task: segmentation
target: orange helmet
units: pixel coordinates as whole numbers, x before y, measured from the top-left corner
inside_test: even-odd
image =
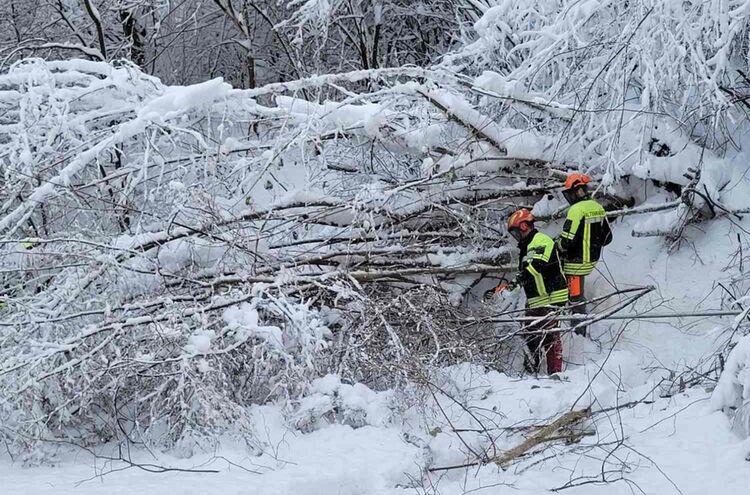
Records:
[[[574,173],[567,176],[562,193],[567,202],[571,205],[588,197],[587,185],[591,180],[589,175],[578,173]]]
[[[521,228],[521,224],[525,222],[529,223],[533,223],[535,219],[532,213],[527,208],[522,208],[515,212],[509,217],[507,227],[509,231]]]
[[[572,173],[567,176],[564,186],[564,190],[569,190],[573,189],[577,187],[587,185],[591,181],[591,177],[585,174],[577,173]]]

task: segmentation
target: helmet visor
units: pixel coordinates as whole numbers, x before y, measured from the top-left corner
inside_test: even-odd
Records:
[[[513,238],[517,241],[521,241],[522,235],[520,229],[515,227],[510,229],[508,231]]]
[[[562,193],[567,202],[572,205],[576,202],[577,198],[577,188],[570,188],[572,189],[565,190],[564,189]]]

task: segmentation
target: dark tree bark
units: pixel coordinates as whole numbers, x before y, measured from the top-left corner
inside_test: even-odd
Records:
[[[145,59],[145,49],[144,45],[145,29],[138,26],[138,21],[135,14],[135,9],[120,11],[120,19],[124,34],[130,45],[130,50],[129,58],[140,67],[144,69]]]

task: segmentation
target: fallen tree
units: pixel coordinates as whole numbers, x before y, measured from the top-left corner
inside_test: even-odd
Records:
[[[590,173],[612,219],[651,212],[655,220],[636,229],[643,234],[665,234],[674,245],[692,224],[716,214],[738,213],[721,202],[727,176],[720,154],[726,140],[684,130],[705,120],[693,107],[706,108],[718,130],[723,119],[738,117],[713,78],[695,76],[705,60],[696,51],[667,62],[647,44],[638,52],[624,49],[674,23],[666,10],[634,2],[628,7],[600,7],[586,13],[573,4],[565,16],[545,4],[526,9],[489,8],[477,25],[477,38],[432,68],[399,67],[326,74],[239,91],[218,79],[187,87],[168,87],[127,63],[19,61],[0,76],[0,162],[6,179],[0,187],[0,256],[6,309],[0,312],[0,385],[15,392],[0,404],[0,417],[12,432],[7,442],[24,449],[45,438],[69,435],[82,443],[157,437],[155,443],[208,442],[224,427],[250,428],[243,407],[249,403],[293,399],[303,393],[310,378],[329,372],[386,388],[415,374],[401,349],[419,350],[420,366],[441,366],[465,360],[484,362],[490,354],[466,319],[477,296],[514,268],[513,247],[503,225],[508,213],[521,206],[533,208],[540,220],[557,221],[565,207],[558,190],[567,172],[574,169]],[[702,32],[681,33],[678,41],[724,57]],[[591,17],[617,27],[613,38],[600,31],[587,31]],[[585,46],[602,46],[595,55],[564,31],[573,27],[589,36]],[[502,11],[511,30],[498,38],[494,25]],[[649,204],[643,190],[664,190],[658,204]],[[530,14],[540,20],[537,34],[524,29]],[[634,92],[643,97],[639,107],[624,103]],[[739,29],[719,38],[730,48]],[[632,75],[632,87],[621,84],[623,71]],[[687,73],[693,86],[673,85]],[[653,71],[668,62],[669,72]],[[710,90],[690,93],[703,84]]]

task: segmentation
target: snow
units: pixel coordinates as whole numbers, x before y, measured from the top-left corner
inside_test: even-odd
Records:
[[[729,355],[723,372],[711,398],[712,409],[724,411],[734,417],[733,422],[735,430],[744,437],[750,436],[750,336],[746,336],[737,343]],[[741,314],[742,319],[747,315]]]
[[[296,205],[302,205],[320,203],[335,205],[337,203],[336,199],[322,193],[310,190],[297,189],[287,193],[283,196],[277,199],[272,205],[273,208],[281,208]]]
[[[236,287],[231,299],[214,300],[222,317],[208,326],[198,304],[157,330],[160,337],[175,339],[179,363],[206,380],[218,375],[227,384],[255,366],[272,368],[266,394],[241,403],[231,417],[247,411],[253,431],[220,438],[212,453],[186,446],[192,458],[132,445],[134,461],[183,468],[217,469],[218,473],[165,472],[157,475],[65,445],[48,445],[52,465],[35,465],[35,458],[0,457],[2,493],[120,493],[354,495],[424,493],[541,493],[573,483],[570,494],[676,493],[697,495],[747,493],[750,422],[750,338],[731,333],[745,318],[602,321],[591,326],[591,339],[564,335],[565,370],[555,378],[523,376],[466,363],[432,370],[399,389],[380,390],[319,370],[313,352],[325,355],[332,336],[348,338],[328,328],[338,315],[309,303],[303,286],[298,304],[283,299],[274,290],[301,280],[294,256],[262,284]],[[197,267],[209,274],[228,252],[218,237],[231,232],[232,242],[269,235],[275,222],[292,224],[284,236],[298,240],[301,231],[278,210],[312,204],[341,207],[338,213],[318,215],[310,236],[335,237],[345,230],[390,235],[374,229],[378,215],[409,214],[440,198],[460,194],[514,160],[579,160],[587,170],[601,171],[610,190],[624,189],[622,177],[633,181],[632,189],[650,190],[649,180],[688,185],[687,170],[699,167],[702,173],[697,190],[733,208],[748,208],[747,152],[724,155],[699,147],[685,125],[662,117],[657,105],[675,87],[659,87],[666,79],[647,71],[660,63],[645,45],[629,51],[643,69],[631,70],[643,88],[641,99],[626,93],[616,108],[602,98],[625,83],[606,72],[596,75],[607,91],[591,82],[592,97],[561,87],[556,57],[601,44],[584,25],[606,22],[603,11],[618,6],[597,1],[520,3],[501,0],[475,4],[485,15],[474,25],[478,37],[462,54],[505,57],[506,74],[466,61],[468,77],[441,87],[439,73],[416,68],[372,70],[310,78],[240,91],[217,79],[186,87],[168,87],[131,69],[84,61],[58,62],[26,61],[0,77],[5,82],[41,81],[26,92],[0,91],[0,97],[37,119],[50,87],[75,100],[81,96],[66,85],[84,85],[92,95],[113,84],[117,89],[97,102],[108,112],[71,116],[62,111],[56,124],[89,139],[87,122],[123,112],[110,134],[71,155],[40,182],[19,185],[17,199],[8,200],[0,229],[13,234],[41,204],[53,208],[67,186],[87,187],[82,173],[119,146],[166,127],[151,152],[169,150],[179,132],[189,136],[201,174],[165,179],[148,200],[158,202],[160,190],[187,197],[203,185],[230,153],[252,146],[252,152],[227,166],[242,179],[226,181],[227,197],[206,186],[206,217],[182,226],[140,223],[106,243],[118,252],[159,245],[123,267],[149,272],[154,265],[170,273]],[[724,216],[686,230],[682,249],[670,250],[661,238],[634,238],[630,232],[666,231],[680,223],[683,208],[614,220],[614,238],[596,272],[586,279],[589,299],[619,289],[654,285],[656,290],[625,310],[647,315],[651,311],[683,312],[726,307],[726,287],[740,291],[742,247],[736,237],[750,229],[750,219]],[[301,158],[325,134],[354,133],[359,152],[330,157],[327,145],[314,148],[323,165],[336,158],[353,167],[388,168],[375,148],[408,148],[412,175],[365,183],[336,176],[337,185],[352,192],[344,202],[321,185],[335,176]],[[574,444],[553,443],[503,469],[491,464],[461,469],[428,471],[474,461],[478,453],[497,454],[518,445],[526,437],[516,428],[548,423],[567,411],[591,406],[595,415],[577,428],[593,432]],[[259,144],[227,134],[223,119],[213,148],[187,116],[193,112],[202,120],[243,118],[242,111],[218,113],[234,105],[274,119],[261,132],[280,141]],[[312,102],[278,93],[369,80],[375,88],[385,76],[416,79],[361,97],[352,93],[343,101]],[[143,274],[98,281],[98,270],[121,263],[114,255],[95,253],[96,271],[71,271],[74,285],[116,286],[128,294],[141,294],[158,286],[156,275]],[[104,324],[86,322],[62,340],[29,343],[61,358],[50,374],[79,364],[63,355],[90,345],[84,338],[103,333]],[[453,267],[510,253],[507,247],[480,250],[444,247],[418,256],[436,266]],[[9,153],[9,176],[35,166],[42,153],[50,162],[55,150],[17,140]],[[321,24],[338,4],[327,0],[295,0],[287,5],[300,7],[292,25]],[[558,136],[552,123],[511,110],[488,112],[496,100],[517,102],[571,124],[571,133]],[[216,355],[246,345],[279,361],[254,360],[226,370]],[[155,321],[152,314],[112,308],[107,300],[106,318],[119,311],[127,315],[112,328],[137,332]],[[718,52],[706,55],[716,74],[727,66],[733,27],[716,42]],[[536,216],[551,216],[565,204],[553,193],[532,205]],[[334,276],[315,279],[344,300],[359,294]],[[464,275],[444,290],[454,305],[463,302],[462,286],[474,284],[477,275]],[[450,172],[456,179],[411,190],[399,184]],[[235,221],[236,203],[254,203],[238,215],[269,215],[262,225]],[[489,181],[480,191],[524,189],[528,181],[512,179],[500,185]],[[170,204],[152,216],[182,220],[188,213]],[[187,413],[204,414],[193,397],[175,394]],[[652,137],[669,146],[671,153],[660,157],[647,150]],[[284,325],[262,325],[271,307],[284,314]],[[12,269],[26,264],[36,253],[3,257]],[[243,247],[257,258],[265,256],[266,239]],[[156,353],[134,353],[134,360],[152,364],[164,358]],[[704,97],[675,92],[674,96],[700,108]],[[734,344],[719,378],[716,355]],[[69,136],[50,127],[42,132],[48,143]],[[294,366],[305,368],[311,382],[295,382]],[[95,445],[102,455],[119,455],[115,445]],[[253,100],[269,94],[276,107],[264,108]],[[671,199],[661,192],[644,200],[655,205]],[[273,175],[269,188],[243,188]],[[588,86],[589,80],[570,77],[575,91]],[[698,387],[682,383],[696,374],[705,376]],[[541,226],[549,234],[560,231],[560,221]],[[181,333],[174,328],[189,321],[198,326]],[[40,383],[20,384],[46,395]],[[517,129],[506,115],[516,115],[523,124]],[[678,17],[689,17],[676,6],[667,6]],[[687,87],[705,89],[692,80],[679,83]],[[278,122],[289,134],[270,132]],[[114,363],[101,353],[97,365]],[[374,22],[384,20],[378,3]],[[746,14],[747,2],[732,15]],[[436,147],[457,153],[437,155]],[[439,104],[427,106],[419,94]],[[214,228],[224,220],[232,229]],[[82,295],[74,289],[61,298]]]
[[[536,217],[546,217],[551,216],[556,213],[562,208],[566,207],[568,204],[566,200],[560,196],[563,195],[556,196],[546,195],[535,203],[531,211]]]
[[[185,240],[181,239],[164,244],[159,247],[157,258],[161,267],[171,271],[176,271],[193,263],[196,267],[209,268],[213,266],[222,256],[227,250],[225,246],[209,240],[201,239],[195,239]]]
[[[211,342],[216,336],[214,330],[202,330],[196,332],[188,338],[188,343],[185,347],[186,352],[190,354],[205,354],[211,351]]]
[[[229,494],[328,495],[334,493],[357,495],[408,495],[418,490],[419,467],[427,462],[436,467],[465,462],[466,445],[475,450],[487,443],[482,434],[466,432],[460,439],[434,408],[431,419],[419,422],[416,410],[406,412],[405,419],[415,422],[411,427],[371,426],[356,427],[333,423],[306,433],[289,431],[285,419],[276,406],[255,407],[255,423],[266,450],[262,455],[249,456],[227,441],[219,456],[202,453],[190,459],[178,459],[160,454],[157,462],[170,467],[216,469],[216,475],[173,472],[154,475],[133,468],[111,473],[111,469],[125,466],[96,461],[83,452],[52,467],[13,468],[7,461],[0,464],[4,493],[45,495],[110,493],[115,494]],[[624,478],[653,493],[681,493],[685,495],[706,495],[721,487],[720,493],[730,495],[746,493],[746,447],[733,435],[723,414],[710,411],[706,392],[692,390],[667,399],[653,398],[655,402],[621,410],[620,414],[594,419],[599,436],[584,439],[581,444],[617,440],[622,433],[635,449],[623,448],[620,452],[630,466]],[[570,381],[524,380],[464,367],[453,371],[457,391],[470,400],[486,419],[493,409],[504,412],[498,426],[527,424],[543,420],[568,406],[580,393],[586,382],[570,375]],[[534,495],[562,485],[581,473],[599,474],[605,454],[593,450],[589,456],[564,455],[562,448],[552,447],[552,457],[532,467],[530,460],[505,472],[493,465],[470,469],[429,474],[427,483],[440,487],[440,493],[462,494],[471,489],[494,494],[498,484],[512,483],[515,494]],[[444,397],[441,402],[454,427],[476,427],[466,412]],[[622,481],[603,488],[612,495],[630,494],[630,483]],[[636,377],[629,377],[623,386],[631,397],[640,394]],[[602,486],[584,485],[571,491],[582,495],[601,493]],[[627,360],[614,363],[606,371],[614,374],[601,382],[617,379]],[[519,440],[513,434],[500,444],[511,446]],[[612,459],[606,467],[617,470],[619,461]],[[135,460],[153,463],[155,459],[142,456]],[[330,383],[320,385],[321,390],[332,392]]]
[[[574,114],[574,108],[569,105],[564,105],[549,99],[543,95],[529,93],[523,90],[523,85],[520,81],[510,80],[503,76],[493,71],[485,71],[474,80],[475,87],[486,94],[495,93],[491,95],[495,97],[514,99],[532,105],[536,105],[545,107],[545,109],[562,118],[571,118]]]
[[[14,222],[23,221],[24,215],[28,215],[39,205],[59,195],[59,188],[67,186],[93,161],[108,148],[128,140],[144,130],[151,124],[164,124],[174,121],[191,110],[203,108],[210,104],[227,97],[231,89],[220,77],[203,83],[187,86],[161,87],[151,95],[151,99],[138,109],[136,117],[119,125],[115,133],[101,140],[83,152],[78,154],[55,175],[34,189],[28,198],[0,221],[0,230],[19,228],[19,224]],[[55,64],[31,63],[33,64],[16,64],[10,75],[1,78],[7,80],[17,74],[29,73],[29,77],[52,77],[50,73]],[[101,66],[107,67],[108,63],[99,65],[80,61],[56,63],[59,68],[71,69],[77,67],[103,72],[108,76],[113,76],[113,70],[104,70]],[[122,70],[114,81],[122,82]]]
[[[229,153],[235,151],[244,149],[248,147],[248,143],[244,143],[238,139],[231,137],[227,137],[229,138],[225,139],[221,146],[221,151],[224,153]]]
[[[77,462],[63,463],[56,468],[34,468],[23,470],[7,470],[5,465],[0,466],[0,475],[3,479],[3,493],[11,494],[58,495],[64,493],[106,493],[116,495],[173,493],[177,495],[244,495],[250,493],[269,495],[326,495],[335,494],[362,495],[399,494],[405,491],[393,487],[400,483],[408,483],[408,473],[418,476],[416,468],[420,453],[414,446],[404,444],[397,432],[369,427],[355,429],[340,425],[334,425],[323,431],[304,435],[290,435],[279,429],[270,420],[263,423],[265,427],[264,436],[273,451],[259,457],[249,457],[238,452],[223,452],[221,457],[205,456],[189,460],[165,458],[169,465],[185,468],[218,469],[218,474],[165,473],[156,475],[133,469],[97,476],[94,466],[105,473],[111,470],[108,464],[79,457]],[[152,458],[142,462],[153,462]]]
[[[629,234],[644,222],[636,215],[613,222],[614,236],[613,243],[606,247],[603,258],[594,274],[586,279],[587,291],[594,296],[606,294],[614,289],[655,285],[656,291],[637,302],[628,312],[665,311],[696,311],[719,308],[722,303],[722,292],[717,283],[729,284],[732,276],[725,268],[737,247],[731,240],[737,228],[726,219],[710,223],[705,232],[695,232],[689,237],[700,254],[688,248],[669,253],[661,237],[636,238]],[[638,320],[628,325],[626,331],[618,337],[615,332],[619,327],[615,324],[602,335],[603,343],[611,344],[616,337],[618,348],[629,350],[639,356],[643,368],[660,368],[673,369],[695,364],[709,357],[719,344],[716,340],[725,327],[732,324],[731,318],[716,319]],[[728,239],[725,243],[714,242],[718,238]]]
[[[133,135],[140,129],[144,122],[164,123],[186,113],[191,109],[204,107],[227,96],[232,88],[220,78],[189,86],[171,86],[161,95],[148,102],[138,113],[136,120],[128,125],[123,127],[122,132],[127,135]]]
[[[675,209],[664,212],[657,212],[650,215],[636,224],[635,230],[642,232],[670,232],[674,226],[678,225],[682,217],[685,213],[682,209]]]
[[[614,472],[623,468],[617,459],[627,461],[626,480],[605,486],[585,485],[569,490],[576,494],[630,494],[633,483],[650,493],[679,493],[691,495],[746,493],[748,444],[738,436],[739,412],[733,421],[721,411],[747,400],[747,338],[736,346],[714,394],[700,388],[664,393],[662,369],[692,366],[713,353],[721,321],[662,323],[645,320],[622,327],[604,322],[593,327],[594,343],[571,335],[565,339],[566,368],[561,381],[516,377],[467,365],[447,369],[433,380],[451,396],[470,404],[484,425],[502,428],[549,421],[570,408],[594,404],[596,410],[646,398],[648,403],[597,417],[587,427],[596,427],[596,436],[583,438],[579,447],[592,449],[584,454],[566,452],[569,446],[551,445],[548,459],[533,466],[539,455],[503,471],[494,465],[429,474],[420,471],[425,467],[444,467],[467,462],[475,452],[491,447],[482,432],[454,433],[453,428],[480,429],[477,420],[442,393],[410,402],[390,391],[374,391],[358,383],[343,383],[336,374],[316,380],[298,404],[253,406],[259,454],[251,455],[226,440],[216,453],[180,459],[158,452],[155,459],[134,448],[136,460],[170,466],[219,470],[216,474],[173,472],[156,475],[133,468],[109,473],[125,465],[95,460],[83,452],[61,455],[54,466],[23,467],[22,461],[0,460],[3,493],[71,494],[204,494],[389,495],[419,493],[421,480],[438,487],[442,494],[495,493],[500,483],[510,483],[518,495],[536,495],[581,476],[598,476],[603,467]],[[636,239],[628,233],[643,220],[632,218],[615,221],[615,240],[606,252],[599,271],[588,280],[593,296],[608,292],[610,281],[622,287],[656,284],[660,299],[647,299],[633,308],[640,312],[664,301],[675,311],[717,307],[721,300],[714,294],[704,298],[712,283],[732,276],[721,272],[735,247],[730,243],[715,245],[710,240],[724,237],[735,228],[727,219],[709,223],[705,234],[692,233],[696,249],[667,253],[659,239]],[[233,332],[238,341],[257,337],[274,349],[283,349],[285,336],[280,328],[260,325],[257,308],[250,301],[225,309],[223,331]],[[214,330],[194,332],[183,347],[188,356],[213,352]],[[472,260],[478,252],[431,253],[432,262],[445,266]],[[279,201],[279,206],[321,200],[315,193],[295,192]],[[121,238],[116,244],[127,248],[153,239],[151,233]],[[510,433],[497,438],[499,452],[512,447],[523,437]],[[621,441],[626,445],[609,457],[593,443]],[[171,267],[179,265],[175,250],[166,245],[159,261]],[[300,315],[300,326],[324,334],[324,327]],[[213,372],[207,359],[196,359],[195,368],[204,375]],[[558,227],[550,224],[543,229],[553,233]],[[555,208],[552,202],[539,208]]]
[[[306,397],[302,399],[293,417],[293,422],[296,428],[305,431],[310,431],[322,428],[332,421],[339,422],[358,428],[366,425],[383,427],[389,425],[394,418],[396,412],[392,403],[394,394],[390,391],[376,392],[359,383],[351,385],[342,383],[337,375],[330,374],[322,378],[314,380]]]
[[[259,316],[256,307],[251,303],[241,303],[240,305],[227,308],[223,314],[223,318],[227,325],[225,328],[235,332],[235,340],[242,342],[252,338],[258,338],[264,341],[272,347],[283,348],[283,336],[280,328],[273,326],[263,326],[259,325]]]
[[[482,259],[492,259],[500,257],[504,255],[509,255],[511,251],[510,247],[505,246],[481,251],[463,251],[459,250],[450,253],[446,253],[441,250],[436,253],[426,254],[432,264],[444,267],[452,267],[466,265]]]
[[[356,105],[331,102],[323,104],[317,104],[295,98],[284,96],[276,96],[276,102],[279,107],[285,109],[290,115],[304,121],[314,119],[325,128],[343,132],[362,127],[367,135],[373,137],[380,137],[380,125],[392,114],[379,104],[364,104]]]
[[[426,95],[448,111],[455,118],[471,129],[476,129],[502,154],[513,158],[544,159],[550,159],[554,156],[551,151],[555,144],[554,140],[536,133],[533,129],[527,129],[523,131],[516,129],[500,127],[490,116],[484,115],[460,94],[443,90],[427,91]]]
[[[120,493],[235,494],[326,495],[337,493],[356,495],[404,495],[418,492],[413,480],[421,480],[420,466],[441,467],[467,462],[474,451],[489,447],[485,434],[474,432],[455,434],[453,428],[478,428],[477,419],[496,428],[547,422],[570,408],[594,404],[595,410],[644,399],[638,406],[598,416],[584,428],[596,428],[596,437],[583,437],[579,449],[601,442],[625,442],[613,457],[594,447],[584,455],[565,453],[569,446],[551,445],[548,459],[535,465],[536,456],[504,471],[493,465],[428,474],[426,483],[436,485],[442,494],[495,493],[499,484],[512,483],[514,494],[533,495],[558,487],[580,476],[599,476],[603,465],[615,475],[626,461],[625,480],[605,486],[584,484],[568,491],[577,494],[630,494],[634,483],[648,493],[719,494],[746,494],[748,442],[738,436],[737,423],[720,411],[746,400],[749,339],[740,340],[726,363],[726,370],[713,394],[699,387],[680,391],[661,386],[662,368],[695,365],[714,351],[721,321],[711,320],[668,323],[644,320],[621,326],[600,322],[592,329],[594,342],[571,335],[565,339],[566,368],[560,381],[530,377],[523,379],[469,365],[448,368],[431,380],[450,396],[472,406],[473,417],[446,395],[405,400],[390,391],[374,391],[361,384],[344,384],[336,374],[316,379],[301,401],[290,408],[279,404],[252,407],[260,454],[251,456],[227,440],[216,454],[199,454],[186,460],[159,453],[156,460],[135,449],[137,460],[177,467],[218,469],[217,474],[165,473],[156,475],[133,469],[96,476],[122,464],[107,465],[82,452],[61,458],[54,466],[24,467],[5,458],[0,463],[4,493],[70,494]],[[610,280],[621,287],[656,284],[660,298],[642,300],[633,310],[639,312],[664,303],[674,310],[712,308],[720,304],[720,293],[706,295],[713,283],[732,276],[722,271],[735,246],[712,242],[737,228],[727,220],[712,221],[705,232],[691,232],[696,249],[667,253],[660,239],[631,237],[629,233],[640,220],[627,217],[614,222],[615,235],[597,272],[588,280],[593,296],[611,291]],[[248,302],[224,310],[228,328],[252,334],[257,330],[258,314]],[[200,332],[189,339],[196,352],[208,352],[213,335]],[[511,448],[523,438],[510,432],[497,438],[498,451]],[[198,371],[207,372],[206,364],[197,362]],[[744,195],[742,186],[733,190]]]

